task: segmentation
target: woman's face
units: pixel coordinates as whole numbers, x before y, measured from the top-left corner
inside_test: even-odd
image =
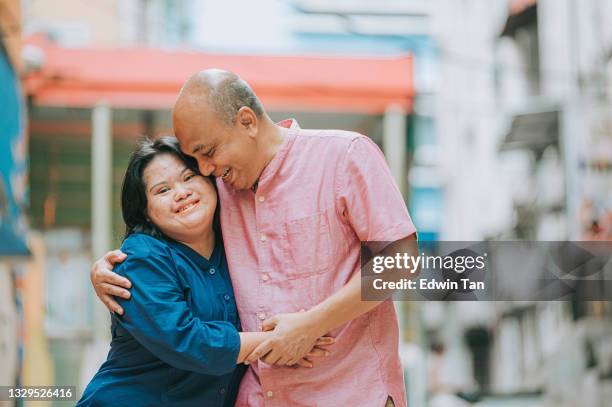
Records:
[[[213,233],[212,225],[217,201],[217,195],[211,180],[193,172],[176,155],[166,153],[155,156],[144,170],[143,175],[146,191],[147,201],[147,216],[161,231],[169,237],[178,241],[187,242],[204,238],[207,233]]]

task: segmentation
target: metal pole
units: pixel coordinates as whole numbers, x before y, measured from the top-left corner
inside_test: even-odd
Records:
[[[94,108],[92,114],[92,140],[91,144],[92,172],[91,230],[92,254],[94,261],[104,255],[111,248],[111,239],[112,211],[111,207],[112,193],[112,112],[109,106],[104,103],[99,103]],[[94,301],[94,338],[104,339],[109,337],[109,317],[108,310],[98,301]]]
[[[394,177],[402,196],[406,197],[406,112],[400,105],[389,105],[385,111],[383,121],[383,151],[392,174]]]
[[[395,105],[389,105],[385,111],[383,121],[383,151],[391,172],[402,195],[405,200],[406,194],[406,113],[402,106]],[[406,315],[401,303],[396,302],[394,303],[398,317],[398,321],[400,333],[400,348],[402,345],[405,330],[410,328],[406,326]]]

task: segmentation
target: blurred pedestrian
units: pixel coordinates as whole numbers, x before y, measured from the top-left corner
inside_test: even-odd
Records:
[[[456,378],[450,377],[452,370],[448,368],[445,347],[440,341],[434,341],[431,345],[431,351],[429,356],[428,373],[429,403],[431,407],[469,407],[471,404],[459,397],[456,393],[460,390],[456,385]]]

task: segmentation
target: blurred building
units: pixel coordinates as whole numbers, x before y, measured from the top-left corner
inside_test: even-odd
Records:
[[[61,45],[71,47],[108,47],[141,46],[153,47],[182,45],[187,41],[191,32],[189,13],[193,6],[193,0],[98,0],[94,1],[62,0],[50,2],[46,1],[26,0],[23,3],[25,25],[24,30],[26,36],[35,33],[43,33]]]
[[[453,1],[436,1],[435,30],[440,52],[440,85],[436,99],[439,143],[445,199],[443,238],[450,240],[516,239],[551,240],[611,239],[610,226],[612,179],[612,138],[610,92],[612,33],[608,21],[612,18],[610,2],[593,0],[585,1]],[[556,406],[605,406],[612,390],[612,352],[607,344],[612,342],[611,308],[609,302],[560,302],[425,304],[420,311],[429,340],[443,340],[446,346],[446,359],[456,379],[455,388],[467,391],[475,386],[485,393],[510,402],[530,398],[535,405]]]
[[[24,339],[22,330],[24,321],[20,293],[18,287],[29,252],[26,243],[27,224],[24,211],[26,202],[26,158],[25,113],[18,73],[20,65],[21,33],[20,6],[18,1],[2,0],[0,4],[0,104],[2,108],[0,112],[0,148],[0,358],[3,362],[3,366],[0,370],[0,385],[16,385],[19,381],[21,360],[23,356]],[[0,405],[9,405],[1,400]]]
[[[509,237],[542,240],[612,240],[609,218],[612,211],[612,106],[610,96],[612,56],[612,29],[606,22],[612,18],[612,4],[607,1],[535,1],[510,2],[508,16],[495,43],[498,72],[496,89],[500,115],[500,158],[509,170],[506,179],[515,184],[510,189],[514,215],[513,227]],[[612,353],[606,343],[612,343],[612,310],[608,302],[570,303],[498,304],[495,333],[500,337],[495,343],[494,356],[507,370],[494,372],[497,386],[511,384],[512,366],[524,379],[511,385],[506,389],[541,390],[551,405],[603,406],[612,394]],[[512,345],[513,334],[518,345]]]
[[[560,4],[554,1],[540,0],[513,6],[497,43],[499,74],[498,100],[503,111],[510,120],[501,147],[523,162],[523,171],[532,176],[521,197],[513,196],[518,217],[515,229],[517,237],[541,239],[569,238],[573,239],[612,238],[609,219],[612,208],[612,137],[610,91],[612,80],[609,74],[612,63],[612,30],[607,22],[612,16],[611,2],[591,0],[582,2],[570,1]],[[526,219],[534,219],[527,227]]]
[[[443,235],[446,239],[514,238],[547,240],[610,237],[611,183],[610,77],[612,35],[607,20],[610,16],[610,2],[596,0],[579,1],[474,1],[465,2],[437,1],[436,30],[441,62],[437,112],[445,188],[445,229]]]

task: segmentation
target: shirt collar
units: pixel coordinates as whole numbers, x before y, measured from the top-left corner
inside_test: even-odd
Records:
[[[253,192],[261,191],[262,187],[262,184],[266,184],[269,180],[275,176],[285,159],[288,152],[293,144],[296,135],[301,128],[296,119],[290,118],[278,122],[277,125],[288,129],[281,147],[270,162],[264,169],[257,182],[257,187]]]
[[[168,239],[169,243],[179,251],[189,258],[199,267],[203,269],[217,268],[218,269],[221,265],[221,261],[223,250],[223,242],[218,239],[216,240],[214,248],[209,259],[207,259],[191,248],[185,244],[174,240]]]
[[[300,127],[296,119],[292,118],[288,118],[276,123],[279,126],[293,130],[297,130],[301,128]]]

